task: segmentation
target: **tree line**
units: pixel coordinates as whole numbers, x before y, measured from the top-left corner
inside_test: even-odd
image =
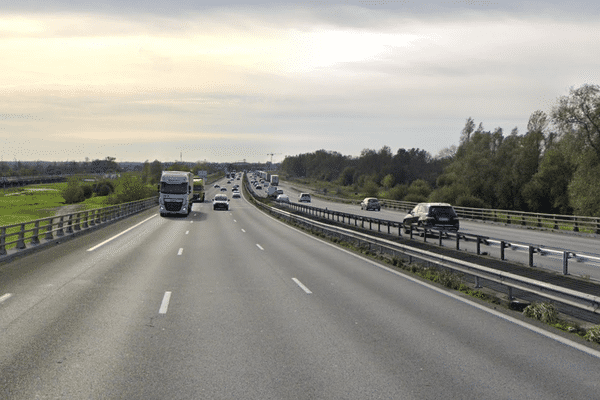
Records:
[[[447,202],[459,206],[502,209],[557,214],[572,214],[600,217],[600,86],[587,84],[577,88],[571,88],[568,94],[559,98],[549,114],[539,110],[530,115],[526,132],[521,134],[516,127],[507,135],[500,126],[490,131],[470,117],[466,120],[458,145],[445,149],[435,157],[420,149],[398,149],[395,155],[387,145],[378,151],[366,149],[357,157],[345,156],[335,152],[323,150],[284,158],[279,172],[292,178],[304,178],[332,182],[369,196],[416,202],[433,201]]]

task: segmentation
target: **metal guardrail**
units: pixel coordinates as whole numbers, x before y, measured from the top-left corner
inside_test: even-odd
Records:
[[[425,250],[419,249],[381,238],[374,237],[360,232],[320,222],[272,207],[261,202],[255,202],[269,212],[278,215],[283,218],[309,227],[318,231],[325,232],[338,237],[343,240],[357,242],[358,246],[367,243],[371,246],[379,247],[379,250],[394,255],[401,255],[412,260],[417,259],[453,270],[468,274],[476,277],[476,286],[479,286],[479,279],[483,279],[500,284],[509,288],[508,299],[513,300],[512,290],[516,289],[531,293],[550,300],[555,301],[596,314],[600,314],[600,297],[532,279],[482,266],[469,262],[460,260]],[[374,219],[363,217],[362,223],[367,219],[372,224]],[[329,215],[341,215],[341,213],[330,212]],[[294,207],[299,205],[290,203],[290,206]],[[356,216],[360,221],[362,216]]]
[[[434,236],[441,247],[443,239],[450,239],[456,242],[456,250],[461,250],[460,242],[476,242],[477,255],[481,255],[481,246],[498,246],[500,250],[500,259],[505,261],[505,250],[509,249],[517,251],[525,251],[528,255],[528,263],[529,267],[534,267],[534,256],[553,256],[562,257],[562,275],[568,275],[568,264],[570,259],[574,259],[578,262],[586,262],[600,264],[600,255],[580,253],[568,250],[549,248],[484,236],[419,227],[412,225],[408,234],[412,240],[414,232],[423,236],[424,242],[429,237]],[[364,229],[381,231],[386,229],[388,234],[392,234],[392,229],[397,230],[397,235],[402,237],[403,223],[396,221],[387,220],[326,209],[290,202],[289,206],[292,210],[344,224],[358,226]]]
[[[0,227],[0,259],[8,254],[7,250],[13,248],[21,250],[38,245],[43,241],[50,241],[57,237],[63,237],[78,231],[86,230],[111,221],[129,216],[157,205],[159,200],[152,198],[106,207],[46,218]]]

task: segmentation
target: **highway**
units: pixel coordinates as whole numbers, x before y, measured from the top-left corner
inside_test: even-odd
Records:
[[[195,204],[188,218],[160,218],[155,208],[61,244],[0,266],[0,399],[504,399],[521,398],[534,399],[595,398],[600,388],[600,346],[587,346],[570,335],[548,330],[520,316],[437,288],[308,235],[268,217],[242,198],[232,200],[229,211],[213,211],[210,203]],[[208,189],[207,200],[213,197],[217,189]]]
[[[460,232],[473,235],[477,235],[510,242],[527,244],[537,247],[541,247],[586,254],[600,258],[600,238],[588,235],[569,233],[556,233],[549,231],[541,231],[514,226],[499,224],[460,220]],[[379,211],[371,211],[361,210],[359,205],[335,202],[312,196],[311,206],[353,214],[393,221],[401,222],[405,215],[405,211],[386,209]],[[600,263],[581,263],[571,260],[569,264],[569,274],[587,277],[600,281]],[[556,255],[544,257],[535,257],[535,266],[546,268],[558,273],[562,273],[562,256]],[[505,254],[506,259],[527,264],[529,259],[526,253],[507,250]],[[291,201],[297,202],[299,190],[287,182],[281,182],[280,186],[290,197]],[[483,246],[482,250],[497,258],[501,257],[499,247],[489,247]],[[476,252],[476,244],[472,242],[461,246],[471,252]],[[455,247],[451,240],[444,244],[449,247]],[[264,190],[259,192],[264,195]],[[436,239],[430,239],[432,243]]]

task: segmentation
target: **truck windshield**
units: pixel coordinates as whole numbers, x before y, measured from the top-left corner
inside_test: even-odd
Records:
[[[188,187],[187,183],[183,182],[184,183],[173,183],[161,182],[161,193],[168,194],[186,194],[187,192]]]

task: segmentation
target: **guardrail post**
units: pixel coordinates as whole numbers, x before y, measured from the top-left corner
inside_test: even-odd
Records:
[[[559,227],[558,222],[556,216],[553,217],[554,221],[554,225],[553,229],[558,230],[559,230]]]
[[[73,214],[70,214],[68,217],[68,219],[66,231],[68,234],[72,234],[73,232]]]
[[[508,300],[510,301],[514,299],[513,295],[513,291],[512,287],[509,286],[508,289]]]
[[[33,234],[30,241],[31,244],[38,244],[40,243],[39,238],[39,227],[40,223],[38,219],[36,222],[35,220]]]
[[[411,223],[410,226],[409,230],[410,234],[410,239],[413,239],[413,227]]]
[[[81,213],[79,212],[77,213],[76,214],[74,226],[74,230],[80,231],[81,229],[80,221],[81,219]]]
[[[564,251],[563,254],[563,275],[568,275],[568,263],[569,253],[566,251]]]
[[[500,256],[501,260],[504,260],[505,258],[505,254],[506,242],[502,240],[501,242],[500,240]]]
[[[25,241],[24,242],[25,227],[25,223],[21,223],[21,228],[18,235],[18,241],[16,245],[17,250],[18,249],[22,249],[26,248]]]
[[[477,236],[476,243],[477,255],[480,255],[481,253],[481,237],[479,236]]]
[[[53,218],[49,218],[46,230],[45,239],[48,240],[52,240],[53,238],[53,232],[52,234],[53,226]]]
[[[533,246],[528,246],[529,260],[529,266],[531,267],[535,266],[533,264],[533,257],[535,250]]]
[[[378,219],[378,232],[381,232],[381,220]]]
[[[442,244],[442,232],[441,230],[437,233],[439,233],[439,245],[441,248]]]
[[[424,243],[428,242],[427,241],[427,228],[423,228],[423,235]]]
[[[83,218],[83,223],[82,227],[84,228],[88,228],[88,224],[89,212],[85,210]]]
[[[456,236],[456,250],[460,250],[460,235],[457,231]]]
[[[578,222],[577,221],[577,217],[573,217],[574,223],[573,232],[579,232]]]
[[[63,227],[64,216],[60,216],[59,219],[58,225],[57,236],[64,236],[64,232]]]
[[[475,276],[475,286],[473,287],[478,288],[482,288],[482,286],[480,282],[480,278],[479,276]]]
[[[6,235],[6,229],[5,227],[1,227],[0,230],[0,255],[5,255],[7,254],[5,246],[6,240],[5,241]]]

